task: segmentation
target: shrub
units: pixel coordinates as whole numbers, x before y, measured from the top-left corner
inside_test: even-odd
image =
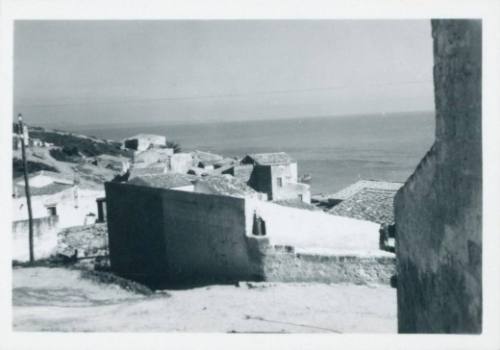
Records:
[[[97,156],[103,154],[116,155],[114,156],[120,155],[128,157],[131,157],[131,152],[124,151],[120,148],[121,144],[119,142],[107,141],[99,141],[88,138],[81,137],[69,134],[64,134],[51,131],[41,131],[37,129],[30,129],[30,136],[33,138],[37,138],[43,141],[51,143],[59,147],[63,148],[67,156],[76,156],[75,147],[77,152],[84,156],[91,157]],[[61,155],[56,154],[55,158]]]
[[[180,144],[176,143],[178,142],[171,141],[167,141],[166,144],[166,148],[173,148],[175,154],[176,153],[180,153],[182,150]]]
[[[55,168],[51,166],[44,163],[32,161],[27,161],[27,163],[28,173],[32,173],[43,170],[57,172],[59,171]],[[23,175],[24,168],[22,160],[17,158],[13,158],[13,174],[14,178],[18,177]]]
[[[68,162],[78,163],[80,159],[80,157],[78,154],[78,149],[75,156],[74,154],[74,150],[72,149],[63,148],[61,149],[51,149],[49,152],[51,156],[55,159],[59,161]]]

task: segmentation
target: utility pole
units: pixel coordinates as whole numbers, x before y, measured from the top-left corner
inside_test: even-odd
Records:
[[[23,168],[25,187],[25,192],[26,196],[28,213],[29,231],[29,255],[30,263],[34,262],[33,232],[33,221],[32,212],[30,191],[28,174],[25,144],[26,141],[24,133],[24,127],[22,118],[22,114],[18,114],[18,131],[20,135],[22,140],[21,144],[23,164]]]

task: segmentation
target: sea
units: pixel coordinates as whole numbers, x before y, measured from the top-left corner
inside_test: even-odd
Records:
[[[433,143],[435,123],[434,112],[414,112],[389,114],[316,117],[296,119],[264,120],[178,124],[110,125],[91,128],[82,126],[73,131],[101,138],[119,140],[140,133],[153,133],[167,136],[168,140],[178,142],[184,151],[199,150],[208,151],[231,157],[253,153],[285,151],[298,162],[299,176],[308,173],[311,177],[311,192],[314,194],[335,192],[361,179],[403,182],[410,176],[419,162]]]

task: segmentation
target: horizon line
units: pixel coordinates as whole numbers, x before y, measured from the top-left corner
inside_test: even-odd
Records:
[[[270,121],[288,121],[293,120],[337,118],[341,118],[359,116],[393,116],[399,114],[401,114],[435,113],[434,109],[421,109],[423,110],[400,111],[383,112],[361,113],[330,114],[328,115],[313,115],[289,117],[281,117],[247,118],[235,120],[228,119],[192,120],[184,120],[180,119],[172,120],[155,120],[145,124],[144,121],[132,121],[128,122],[120,121],[97,123],[81,124],[73,122],[57,122],[51,125],[51,122],[45,123],[39,123],[35,124],[27,123],[28,126],[62,130],[56,127],[56,123],[60,127],[76,127],[79,129],[92,129],[95,127],[116,127],[120,125],[124,128],[131,126],[136,126],[145,125],[149,126],[180,125],[191,125],[217,123],[215,124],[230,123],[259,122]]]

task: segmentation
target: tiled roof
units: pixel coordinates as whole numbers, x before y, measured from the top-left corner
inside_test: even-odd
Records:
[[[204,162],[202,163],[208,162],[206,163],[211,162],[215,163],[223,160],[224,157],[220,155],[208,152],[196,150],[192,152],[192,156],[199,162]]]
[[[328,198],[333,199],[344,200],[352,196],[360,191],[364,189],[373,189],[386,190],[397,191],[401,186],[402,188],[403,183],[371,180],[361,180],[333,194],[327,195]]]
[[[204,176],[209,174],[209,171],[206,169],[196,167],[192,167],[188,170],[187,174],[199,176]]]
[[[135,177],[128,181],[128,184],[151,187],[170,189],[171,188],[182,187],[191,185],[194,178],[190,176],[185,174],[173,173],[168,174],[154,175]]]
[[[322,210],[314,205],[306,203],[299,199],[287,199],[285,200],[277,200],[272,202],[278,204],[280,204],[279,205],[308,210],[315,211],[320,211]]]
[[[221,175],[224,172],[232,168],[236,165],[236,161],[232,159],[231,159],[220,162],[216,164],[220,167],[217,167],[215,170],[214,168],[213,174],[217,174]]]
[[[253,163],[257,165],[285,165],[290,164],[293,160],[287,153],[283,152],[277,152],[273,153],[267,153],[249,154],[243,158],[242,163],[245,164]]]
[[[161,165],[159,166],[151,166],[140,168],[136,167],[132,167],[130,170],[130,178],[133,178],[143,176],[157,175],[164,174],[165,172],[165,165]]]
[[[166,137],[162,135],[150,134],[141,133],[127,138],[125,139],[124,140],[143,139],[150,140],[148,141],[155,140],[161,140],[166,139]]]
[[[64,191],[73,187],[74,185],[59,183],[52,183],[42,187],[30,187],[30,196],[38,196],[55,194]],[[15,185],[15,193],[16,197],[26,197],[25,190],[25,186]]]
[[[335,215],[348,217],[380,223],[393,224],[394,222],[394,207],[393,205],[394,197],[397,191],[393,189],[378,189],[364,188],[331,209],[328,213]]]
[[[171,155],[174,153],[172,148],[153,148],[155,149],[150,149],[134,153],[134,160],[139,159],[150,156],[166,157]]]
[[[218,175],[216,176],[208,176],[197,180],[196,183],[197,184],[203,185],[203,188],[210,191],[210,193],[217,194],[232,196],[256,195],[258,193],[242,181],[230,175]]]
[[[214,160],[200,160],[198,163],[199,165],[204,166],[208,166],[212,165],[213,166],[222,162],[221,160],[217,160],[213,159]]]

